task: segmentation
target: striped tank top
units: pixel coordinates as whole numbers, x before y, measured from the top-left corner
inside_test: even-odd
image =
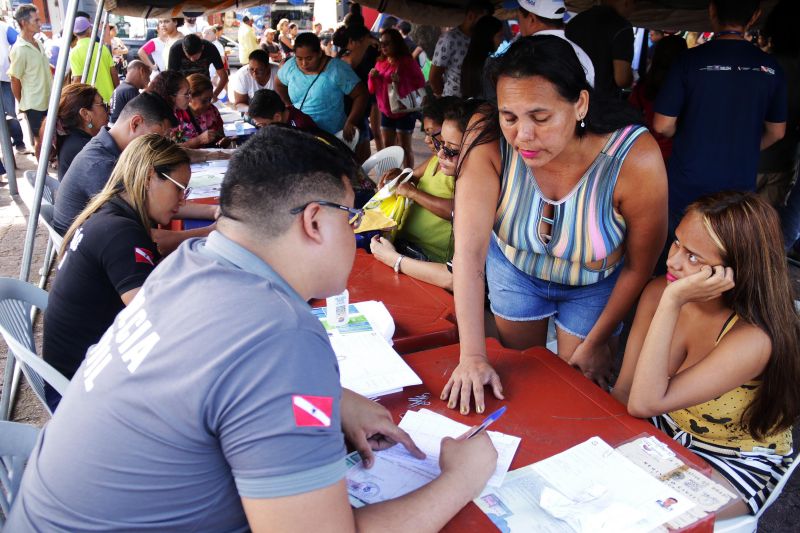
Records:
[[[613,194],[619,172],[624,160],[636,138],[648,130],[641,126],[631,125],[613,132],[603,149],[571,191],[559,202],[546,198],[539,188],[533,173],[518,153],[501,136],[502,167],[502,186],[495,217],[494,238],[506,257],[521,271],[540,279],[572,286],[581,286],[596,283],[612,274],[622,263],[623,244],[626,232],[625,219],[613,207]]]

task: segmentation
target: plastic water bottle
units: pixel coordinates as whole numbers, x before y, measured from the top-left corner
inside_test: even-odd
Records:
[[[240,136],[244,134],[244,121],[240,120],[239,120],[235,122],[235,127],[236,133],[239,137]]]
[[[343,293],[326,298],[326,319],[328,324],[333,327],[337,327],[342,326],[348,323],[349,315],[348,311],[349,303],[349,292],[346,288]]]

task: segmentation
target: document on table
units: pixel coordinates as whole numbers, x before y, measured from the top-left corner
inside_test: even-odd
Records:
[[[229,160],[211,160],[206,162],[194,163],[191,166],[191,176],[190,185],[192,189],[189,199],[218,197],[222,182],[227,171]]]
[[[560,532],[567,531],[601,533],[647,533],[691,509],[695,504],[679,492],[651,476],[612,448],[597,436],[552,457],[510,473],[501,487],[494,489],[487,488],[475,502],[501,530],[513,533],[544,530],[541,524],[546,524],[546,531]]]
[[[422,460],[415,458],[401,444],[376,453],[376,460],[372,468],[366,470],[360,462],[350,467],[347,476],[348,491],[351,497],[365,503],[374,503],[402,496],[424,485],[440,475],[439,460],[441,440],[445,437],[460,437],[471,427],[426,409],[418,411],[407,411],[399,425],[403,429],[409,434],[420,449],[426,454],[426,458]],[[517,437],[493,431],[486,431],[498,453],[498,459],[495,471],[487,483],[491,486],[501,485],[521,440]]]
[[[348,311],[348,323],[335,328],[326,322],[325,308],[315,308],[311,311],[323,324],[338,360],[342,386],[367,397],[374,397],[401,391],[406,386],[418,385],[423,382],[391,346],[385,336],[391,337],[394,331],[394,323],[388,311],[382,303],[371,301],[350,304]]]
[[[672,518],[667,524],[672,530],[687,526],[705,517],[707,513],[716,512],[737,497],[724,487],[686,464],[667,446],[653,436],[645,436],[617,447],[617,451],[655,478],[660,480],[695,503],[695,507],[683,514]]]

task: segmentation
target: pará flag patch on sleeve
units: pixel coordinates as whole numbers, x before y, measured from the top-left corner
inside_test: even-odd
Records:
[[[144,248],[140,247],[135,247],[135,262],[140,263],[146,263],[154,267],[154,257],[153,252]]]
[[[330,427],[331,423],[333,404],[333,397],[328,397],[297,395],[292,395],[292,406],[295,422],[297,427]]]

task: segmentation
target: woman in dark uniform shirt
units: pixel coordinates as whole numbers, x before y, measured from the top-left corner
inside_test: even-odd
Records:
[[[158,134],[147,134],[136,139],[124,150],[106,185],[91,201],[70,227],[65,236],[44,319],[43,358],[70,380],[91,347],[97,343],[122,309],[131,302],[159,259],[157,247],[152,239],[151,231],[157,224],[168,225],[186,198],[191,173],[189,157],[184,150]],[[61,397],[53,389],[45,387],[48,404],[54,411]]]

